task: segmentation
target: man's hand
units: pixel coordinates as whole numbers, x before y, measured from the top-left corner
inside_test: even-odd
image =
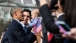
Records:
[[[43,5],[47,4],[47,0],[39,0],[40,4],[40,6],[44,6]]]
[[[37,43],[37,41],[34,41],[34,43]]]
[[[31,22],[29,17],[28,20],[28,24]]]

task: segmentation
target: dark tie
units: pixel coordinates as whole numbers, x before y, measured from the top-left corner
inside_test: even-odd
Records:
[[[24,26],[23,28],[26,34],[28,27]]]

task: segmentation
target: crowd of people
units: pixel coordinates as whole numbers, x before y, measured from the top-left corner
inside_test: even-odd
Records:
[[[53,2],[53,0],[47,1],[48,0],[39,0],[40,4],[40,8],[35,8],[35,9],[31,11],[28,9],[21,10],[23,9],[19,7],[14,7],[10,10],[10,14],[12,18],[12,20],[5,32],[1,40],[1,43],[76,43],[76,21],[75,23],[76,19],[76,11],[75,13],[76,9],[76,0],[57,0],[57,4],[56,2],[55,6]],[[70,30],[66,30],[68,29],[66,28],[65,27],[61,25],[66,32],[67,34],[64,33],[63,30],[62,30],[57,26],[60,26],[55,23],[56,22],[58,21],[62,21],[66,23],[70,28]],[[56,0],[54,0],[55,2]],[[53,8],[53,4],[54,6]]]

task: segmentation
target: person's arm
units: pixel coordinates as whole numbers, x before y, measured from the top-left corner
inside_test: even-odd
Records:
[[[37,23],[38,19],[36,18],[30,22],[29,25],[31,27],[32,27]]]
[[[44,0],[44,4],[41,4],[41,6],[39,10],[42,17],[44,23],[46,27],[46,30],[53,33],[59,33],[59,28],[55,25],[53,16],[52,16],[49,8],[47,4],[47,2],[46,4]],[[41,1],[40,3],[42,3]]]

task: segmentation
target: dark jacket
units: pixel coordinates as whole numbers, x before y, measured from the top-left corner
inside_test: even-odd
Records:
[[[44,28],[46,28],[42,20],[42,27],[43,39],[42,43],[48,43],[47,36],[47,30]]]
[[[55,33],[53,37],[55,41],[55,43],[64,43],[64,39],[65,40],[61,35],[60,33],[56,33],[56,35]],[[59,21],[64,21],[64,15],[60,15],[58,19],[56,20]]]
[[[53,16],[52,16],[47,4],[43,5],[42,7],[40,7],[39,11],[40,9],[40,13],[42,17],[44,25],[46,26],[46,30],[52,33],[59,33],[59,28],[55,25]]]
[[[1,43],[30,43],[30,41],[28,37],[30,36],[26,34],[23,29],[22,25],[17,21],[13,19],[9,26],[2,39]],[[29,32],[28,34],[30,34]],[[31,41],[31,43],[32,43],[32,42]]]
[[[63,43],[64,39],[65,38],[62,38],[59,32],[59,28],[55,25],[54,20],[54,19],[51,14],[52,14],[49,9],[48,6],[49,5],[44,5],[39,9],[43,19],[44,27],[42,30],[43,32],[44,38],[43,39],[43,43],[47,43],[48,42],[47,39],[47,33],[46,32],[48,31],[55,34],[50,42],[51,43]],[[61,21],[63,20],[63,15],[62,15],[56,20]],[[45,26],[46,26],[46,27],[45,28]],[[45,31],[45,32],[44,33],[44,31]],[[45,42],[45,40],[46,40],[46,41]]]

